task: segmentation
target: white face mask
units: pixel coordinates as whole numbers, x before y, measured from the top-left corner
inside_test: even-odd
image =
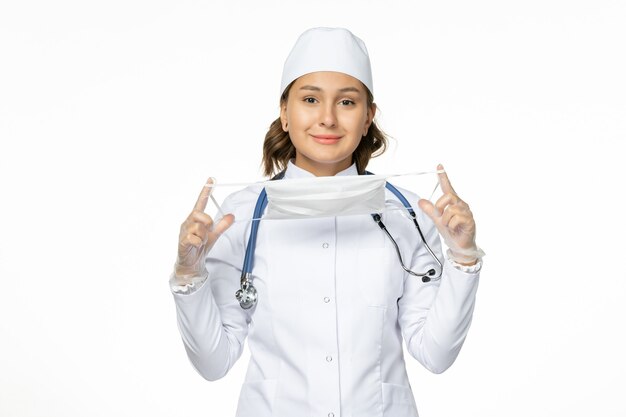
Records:
[[[385,187],[386,177],[375,175],[360,175],[356,176],[336,176],[303,178],[269,181],[264,184],[268,199],[268,204],[263,218],[270,219],[276,219],[322,217],[331,217],[343,215],[368,214],[383,211],[385,207]]]
[[[404,206],[396,199],[386,200],[385,185],[387,178],[414,175],[435,174],[439,171],[428,171],[403,174],[387,175],[349,175],[318,177],[312,177],[266,181],[255,183],[234,183],[214,184],[213,187],[220,186],[234,186],[263,185],[266,191],[268,204],[265,213],[261,219],[291,219],[340,216],[349,215],[379,213],[390,210],[400,210],[406,214]],[[211,198],[218,210],[221,218],[225,214],[211,193]],[[252,219],[243,219],[239,218],[234,221],[249,221]],[[429,199],[431,200],[437,186]]]

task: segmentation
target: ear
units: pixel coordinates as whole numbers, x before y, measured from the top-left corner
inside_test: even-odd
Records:
[[[369,128],[373,120],[376,113],[377,107],[376,103],[372,103],[371,107],[369,108],[368,109],[367,113],[367,117],[364,128],[364,132],[363,136],[366,136]]]
[[[280,114],[281,124],[283,131],[288,132],[288,130],[287,125],[288,125],[287,121],[287,117],[286,112],[287,105],[286,103],[282,103],[281,105]]]

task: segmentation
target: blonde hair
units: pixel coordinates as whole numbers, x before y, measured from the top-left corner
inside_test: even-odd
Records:
[[[263,156],[262,160],[263,170],[263,174],[269,177],[285,169],[290,159],[296,157],[296,150],[292,143],[288,132],[283,131],[280,116],[272,122],[268,131],[265,136],[263,147]],[[359,144],[353,153],[352,158],[352,163],[356,162],[357,170],[359,174],[363,174],[368,163],[371,158],[379,156],[384,153],[388,145],[388,137],[376,124],[373,119],[366,135],[362,137]],[[290,90],[295,81],[294,79],[285,89],[280,98],[280,104],[281,108],[287,102]],[[367,93],[367,108],[371,107],[373,103],[373,96],[367,87],[363,85]]]

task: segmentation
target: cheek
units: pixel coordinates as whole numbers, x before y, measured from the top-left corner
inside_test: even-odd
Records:
[[[347,113],[343,115],[339,118],[341,124],[347,128],[352,131],[358,131],[360,132],[363,128],[365,124],[366,118],[366,114],[357,114],[350,112],[352,113]]]
[[[315,121],[316,117],[315,113],[312,111],[302,107],[295,104],[287,114],[288,118],[290,124],[294,126],[305,126],[309,125]]]

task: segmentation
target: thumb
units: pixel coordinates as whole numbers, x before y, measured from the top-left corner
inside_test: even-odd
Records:
[[[234,220],[234,215],[232,214],[226,214],[214,227],[212,231],[218,235],[220,235],[224,232],[233,224]]]
[[[434,221],[439,217],[442,215],[438,212],[440,211],[435,207],[433,203],[426,199],[419,199],[418,204],[419,208],[425,213]]]

